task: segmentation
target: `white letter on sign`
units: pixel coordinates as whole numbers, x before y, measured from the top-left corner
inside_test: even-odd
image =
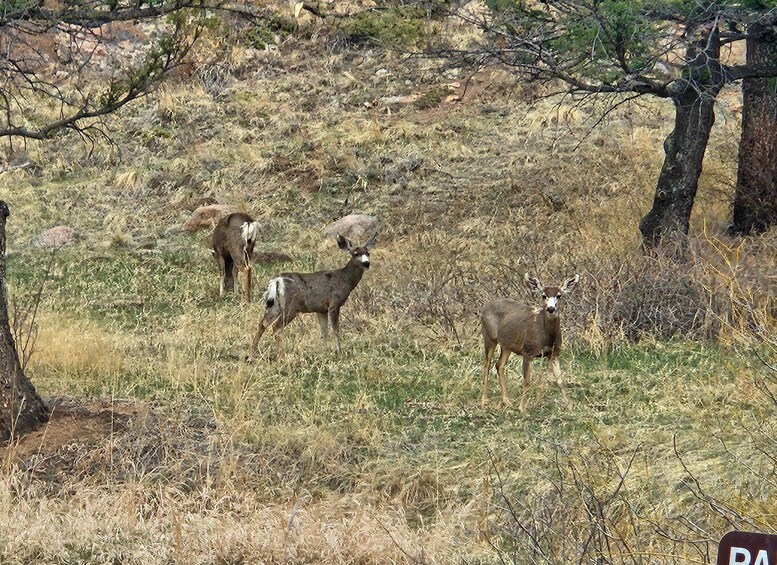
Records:
[[[770,564],[767,552],[765,549],[761,549],[756,556],[756,559],[754,565],[768,565]]]
[[[750,551],[744,548],[738,547],[731,547],[730,552],[730,556],[729,565],[751,565],[751,555]],[[739,560],[740,556],[744,560]]]

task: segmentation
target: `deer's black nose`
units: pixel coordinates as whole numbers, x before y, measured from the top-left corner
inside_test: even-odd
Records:
[[[553,314],[555,312],[556,308],[554,307],[548,307],[547,310],[548,313]]]
[[[371,268],[370,267],[370,262],[368,261],[364,262],[361,264],[367,269]]]

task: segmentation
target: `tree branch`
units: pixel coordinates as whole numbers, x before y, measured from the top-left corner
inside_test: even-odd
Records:
[[[85,92],[83,88],[89,79],[82,73],[94,54],[95,46],[91,52],[79,53],[85,60],[78,60],[74,75],[82,81],[66,82],[67,88],[63,88],[45,75],[49,54],[38,49],[34,41],[24,41],[25,33],[35,34],[27,29],[24,34],[14,33],[10,37],[18,42],[16,59],[11,46],[5,58],[5,68],[0,70],[6,81],[0,99],[5,122],[0,128],[0,137],[44,140],[63,130],[70,129],[89,139],[101,131],[92,120],[98,120],[131,102],[148,94],[167,74],[181,63],[197,40],[202,30],[201,23],[190,24],[186,19],[174,19],[173,28],[149,49],[142,64],[125,70],[120,78],[111,80],[100,93]],[[36,104],[40,97],[60,104],[59,115],[53,119],[45,119],[43,124],[33,128],[28,124],[41,120],[30,120],[27,108]],[[184,6],[202,5],[200,0],[184,0],[159,8],[153,8],[154,12],[171,13],[174,5],[178,11]],[[120,21],[125,14],[147,12],[146,8],[122,12],[99,12]],[[80,25],[79,30],[89,33],[91,27]],[[79,13],[94,16],[98,13],[80,10]],[[103,40],[99,35],[95,35],[97,43]],[[57,23],[63,25],[64,19]]]
[[[777,76],[777,64],[750,64],[730,66],[722,66],[727,82],[731,82],[742,79],[753,78],[765,78]]]

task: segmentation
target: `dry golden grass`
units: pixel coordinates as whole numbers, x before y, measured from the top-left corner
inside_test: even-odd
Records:
[[[35,349],[30,364],[30,370],[40,371],[47,375],[49,380],[56,383],[55,389],[63,393],[75,382],[79,388],[92,381],[108,378],[114,379],[125,369],[124,349],[119,342],[119,336],[89,320],[76,321],[64,316],[47,313],[38,319],[39,332]],[[45,390],[47,386],[44,382],[37,384]]]
[[[199,490],[195,496],[167,486],[152,491],[143,483],[79,490],[78,498],[56,499],[4,478],[0,491],[0,504],[6,555],[21,563],[83,562],[162,563],[303,563],[316,562],[339,563],[401,563],[416,560],[446,562],[459,557],[457,539],[472,518],[466,515],[444,516],[424,534],[409,528],[401,510],[365,504],[356,497],[338,497],[334,500],[310,501],[304,495],[286,504],[257,503],[253,493],[225,485]],[[473,558],[487,559],[491,552],[484,546]]]

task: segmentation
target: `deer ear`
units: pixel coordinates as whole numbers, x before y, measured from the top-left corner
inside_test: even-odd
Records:
[[[336,240],[339,248],[345,251],[350,251],[353,247],[352,243],[346,238],[340,235],[337,235]]]
[[[377,233],[374,233],[370,238],[365,244],[364,247],[365,247],[369,250],[370,250],[376,246],[377,240]]]
[[[530,276],[528,272],[527,272],[524,277],[525,284],[530,290],[535,291],[541,291],[543,287],[542,283],[536,278]]]
[[[561,287],[561,292],[565,294],[572,290],[578,283],[580,279],[580,275],[575,273],[575,276],[565,280]]]

